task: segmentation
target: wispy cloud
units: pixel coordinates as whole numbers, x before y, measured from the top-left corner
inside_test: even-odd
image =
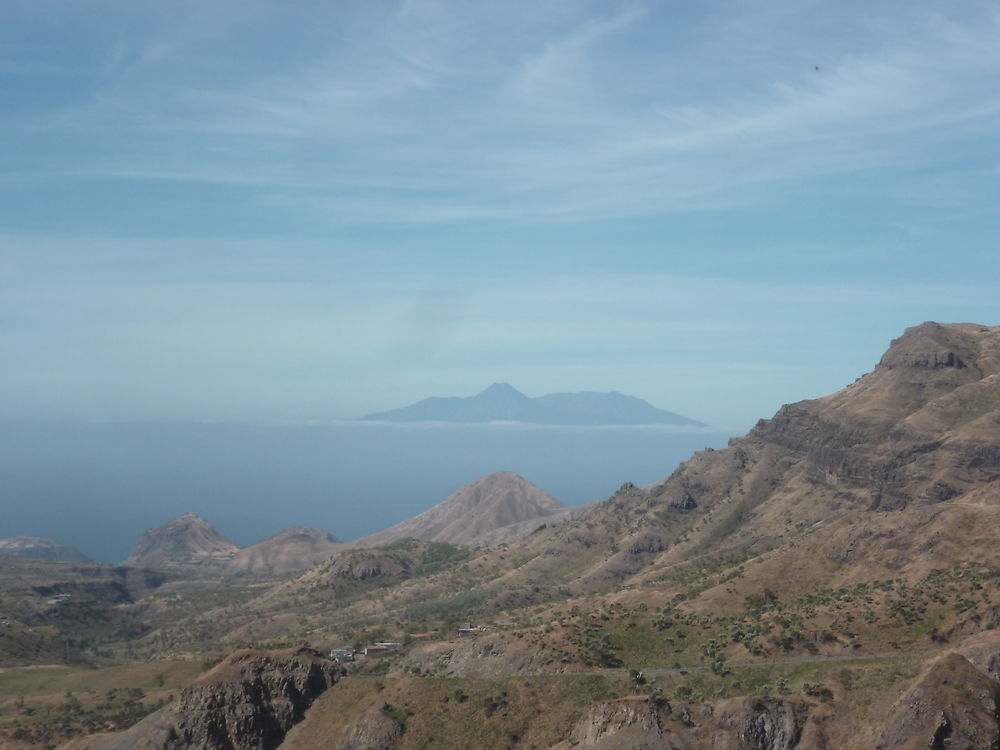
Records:
[[[175,26],[139,29],[146,37],[108,56],[89,102],[67,109],[54,127],[103,142],[93,155],[39,168],[53,172],[104,178],[218,182],[259,186],[338,221],[450,222],[468,220],[572,221],[754,202],[769,186],[874,168],[918,169],[938,143],[997,128],[1000,104],[990,85],[1000,67],[995,45],[998,17],[950,18],[918,10],[897,14],[885,26],[863,19],[865,45],[839,50],[805,14],[785,13],[777,40],[774,16],[733,8],[735,18],[713,29],[706,18],[631,4],[582,4],[572,13],[558,2],[519,12],[424,1],[401,3],[393,12],[354,20],[355,37],[312,49],[308,55],[281,54],[277,67],[226,57],[237,52]],[[784,70],[758,58],[760,39],[770,39],[794,66]],[[107,136],[126,128],[128,147],[106,145]],[[277,31],[261,43],[286,46],[293,39]],[[207,67],[185,67],[186,55],[201,60]],[[227,71],[217,78],[201,73],[214,67]]]
[[[797,377],[810,394],[858,373],[903,326],[928,318],[996,321],[996,170],[1000,124],[1000,13],[984,2],[947,6],[925,2],[862,9],[829,3],[696,4],[545,0],[531,4],[445,0],[279,4],[223,0],[211,3],[124,5],[108,2],[53,18],[23,5],[4,28],[18,43],[0,44],[0,68],[12,73],[0,109],[7,147],[0,163],[0,214],[10,234],[0,238],[0,351],[8,366],[0,378],[0,404],[63,399],[112,410],[127,391],[131,406],[295,416],[319,404],[333,417],[383,403],[386,389],[464,391],[512,373],[529,392],[566,388],[622,389],[667,404],[680,392],[710,408],[721,392],[756,415]],[[843,339],[824,350],[825,334]],[[724,384],[727,367],[740,384]]]

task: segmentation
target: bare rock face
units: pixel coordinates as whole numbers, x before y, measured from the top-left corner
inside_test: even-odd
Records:
[[[745,700],[736,722],[737,736],[740,748],[748,750],[790,750],[798,746],[801,734],[800,717],[795,705],[781,700],[770,699],[766,700]]]
[[[977,357],[977,349],[971,343],[959,326],[949,326],[930,322],[909,329],[899,338],[893,341],[891,347],[881,359],[879,366],[886,369],[905,368],[933,370],[951,368],[960,370],[966,368]]]
[[[581,747],[602,747],[607,746],[624,747],[626,742],[635,743],[654,742],[660,738],[662,729],[658,709],[653,702],[645,698],[625,698],[597,703],[578,724],[574,732],[574,738]]]
[[[185,689],[174,704],[152,714],[127,731],[111,735],[95,736],[73,745],[74,750],[124,750],[144,747],[149,750],[180,750],[190,748],[205,750],[272,750],[281,744],[287,732],[304,717],[305,712],[320,695],[339,680],[343,673],[342,668],[311,649],[302,648],[276,652],[246,651],[237,652]]]
[[[958,653],[950,653],[935,661],[897,702],[886,722],[877,750],[935,750],[939,748],[985,749],[1000,747],[1000,685],[981,672],[969,661]]]
[[[131,567],[138,567],[161,571],[184,577],[201,577],[219,575],[240,548],[217,533],[211,525],[194,513],[188,513],[170,522],[144,532],[132,553],[122,564]]]

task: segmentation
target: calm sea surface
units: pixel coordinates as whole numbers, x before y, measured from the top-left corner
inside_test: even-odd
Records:
[[[105,563],[122,560],[143,530],[189,511],[197,512],[237,544],[248,545],[287,525],[308,525],[325,529],[347,542],[424,511],[478,476],[497,470],[515,471],[570,506],[608,497],[626,480],[643,486],[666,476],[697,449],[725,446],[730,432],[657,427],[560,428],[517,425],[398,425],[347,422],[319,425],[113,424],[0,424],[0,538],[22,534],[56,538]]]

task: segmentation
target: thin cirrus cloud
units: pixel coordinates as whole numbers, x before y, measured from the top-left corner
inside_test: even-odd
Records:
[[[775,40],[785,57],[798,58],[798,69],[776,70],[773,62],[756,63],[753,39],[768,35],[773,17],[748,11],[699,41],[684,40],[672,26],[705,20],[629,3],[608,10],[585,5],[573,16],[561,8],[505,15],[488,3],[482,11],[438,3],[403,3],[396,12],[360,23],[356,40],[339,40],[305,58],[289,57],[273,68],[247,58],[245,71],[215,80],[178,63],[186,55],[234,68],[225,45],[213,52],[207,39],[187,39],[176,27],[139,43],[132,52],[112,52],[88,102],[63,112],[62,127],[108,136],[121,126],[133,148],[117,146],[51,169],[96,178],[216,182],[255,185],[275,193],[268,199],[338,221],[452,222],[479,219],[574,220],[715,207],[758,198],[754,191],[792,180],[894,165],[915,166],[939,149],[942,126],[985,132],[997,125],[997,108],[974,95],[1000,65],[1000,57],[986,45],[998,28],[995,13],[973,27],[919,12],[901,16],[899,27],[881,31],[873,21],[868,31],[879,43],[832,59],[814,71],[811,59],[835,55],[803,14],[789,14],[799,35]],[[644,27],[665,28],[663,49],[652,43]],[[269,44],[288,44],[292,38],[278,35]],[[173,32],[180,40],[154,37]],[[349,194],[358,186],[369,194]]]
[[[169,411],[299,417],[321,403],[327,417],[349,416],[384,406],[386,390],[417,399],[437,388],[464,394],[511,373],[527,391],[615,388],[666,404],[680,388],[704,408],[766,414],[779,386],[807,396],[837,387],[864,368],[904,326],[926,319],[995,320],[997,130],[1000,14],[988,3],[875,6],[849,3],[456,2],[443,0],[276,4],[262,0],[138,5],[107,0],[49,15],[26,3],[9,10],[0,34],[0,63],[7,85],[0,112],[8,147],[0,158],[0,339],[4,403],[77,403],[95,417]],[[748,378],[738,390],[722,382],[727,371]]]

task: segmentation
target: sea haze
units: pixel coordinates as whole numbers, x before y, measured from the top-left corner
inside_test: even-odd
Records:
[[[455,425],[344,422],[318,425],[261,425],[132,423],[0,425],[0,473],[3,477],[0,537],[27,535],[50,537],[74,546],[96,561],[122,561],[142,531],[189,511],[197,512],[235,543],[246,546],[289,524],[324,528],[345,542],[375,532],[424,511],[480,475],[502,470],[515,471],[570,506],[608,497],[625,481],[645,485],[666,476],[697,449],[723,447],[732,433],[713,429],[666,426],[632,427],[559,427],[512,424]]]

